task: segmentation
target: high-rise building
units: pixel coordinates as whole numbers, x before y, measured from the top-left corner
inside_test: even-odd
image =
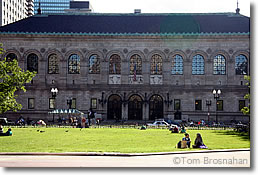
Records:
[[[93,10],[92,6],[91,6],[89,1],[70,1],[70,8],[65,10],[65,12],[80,13],[86,13],[93,12]]]
[[[71,12],[91,12],[92,10],[92,8],[89,2],[90,1],[83,1],[65,0],[34,0],[34,8],[35,14],[38,14],[38,10],[40,7],[40,13],[43,14],[55,14]]]
[[[60,13],[64,13],[65,9],[69,9],[70,7],[70,1],[72,0],[34,0],[34,8],[35,14],[39,13],[37,11],[39,8],[40,5],[41,13],[43,14],[47,14]]]
[[[34,13],[34,5],[33,0],[26,0],[27,2],[27,16],[32,16]]]
[[[17,21],[19,20],[33,15],[33,0],[1,0],[0,3],[0,26],[6,25]]]

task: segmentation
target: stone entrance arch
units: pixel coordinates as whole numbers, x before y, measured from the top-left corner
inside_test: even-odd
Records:
[[[136,95],[132,95],[129,99],[128,108],[128,120],[142,120],[143,118],[142,113],[143,107],[142,102],[142,98],[138,95],[134,94]]]
[[[161,96],[159,95],[154,95],[150,98],[149,103],[149,118],[150,120],[154,120],[159,118],[163,118],[163,100]]]
[[[111,94],[108,100],[107,118],[109,120],[121,120],[122,116],[122,104],[121,97],[119,95],[113,94],[112,96]]]

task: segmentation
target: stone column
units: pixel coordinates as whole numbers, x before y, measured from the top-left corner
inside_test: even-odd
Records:
[[[128,104],[122,104],[122,120],[128,120]]]
[[[107,114],[108,102],[106,102],[102,107],[101,105],[101,108],[100,112],[102,116],[103,119],[107,120]]]
[[[166,119],[171,112],[170,107],[170,105],[168,108],[168,104],[166,104],[163,100],[163,105],[164,113],[163,114]]]
[[[150,104],[147,103],[143,104],[143,120],[146,121],[144,120],[149,120],[149,105]]]

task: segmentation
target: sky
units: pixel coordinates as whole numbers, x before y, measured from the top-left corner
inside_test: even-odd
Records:
[[[198,13],[221,12],[234,12],[237,7],[237,0],[89,0],[93,8],[95,13],[133,13],[135,9],[141,9],[141,13]],[[250,16],[250,0],[242,0],[238,0],[239,2],[240,13],[246,16]],[[82,1],[84,0],[79,0]]]

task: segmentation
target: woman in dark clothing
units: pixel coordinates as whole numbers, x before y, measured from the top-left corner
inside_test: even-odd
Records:
[[[195,140],[195,144],[191,147],[196,148],[207,148],[206,145],[204,145],[202,138],[200,133],[197,133],[197,136]]]

